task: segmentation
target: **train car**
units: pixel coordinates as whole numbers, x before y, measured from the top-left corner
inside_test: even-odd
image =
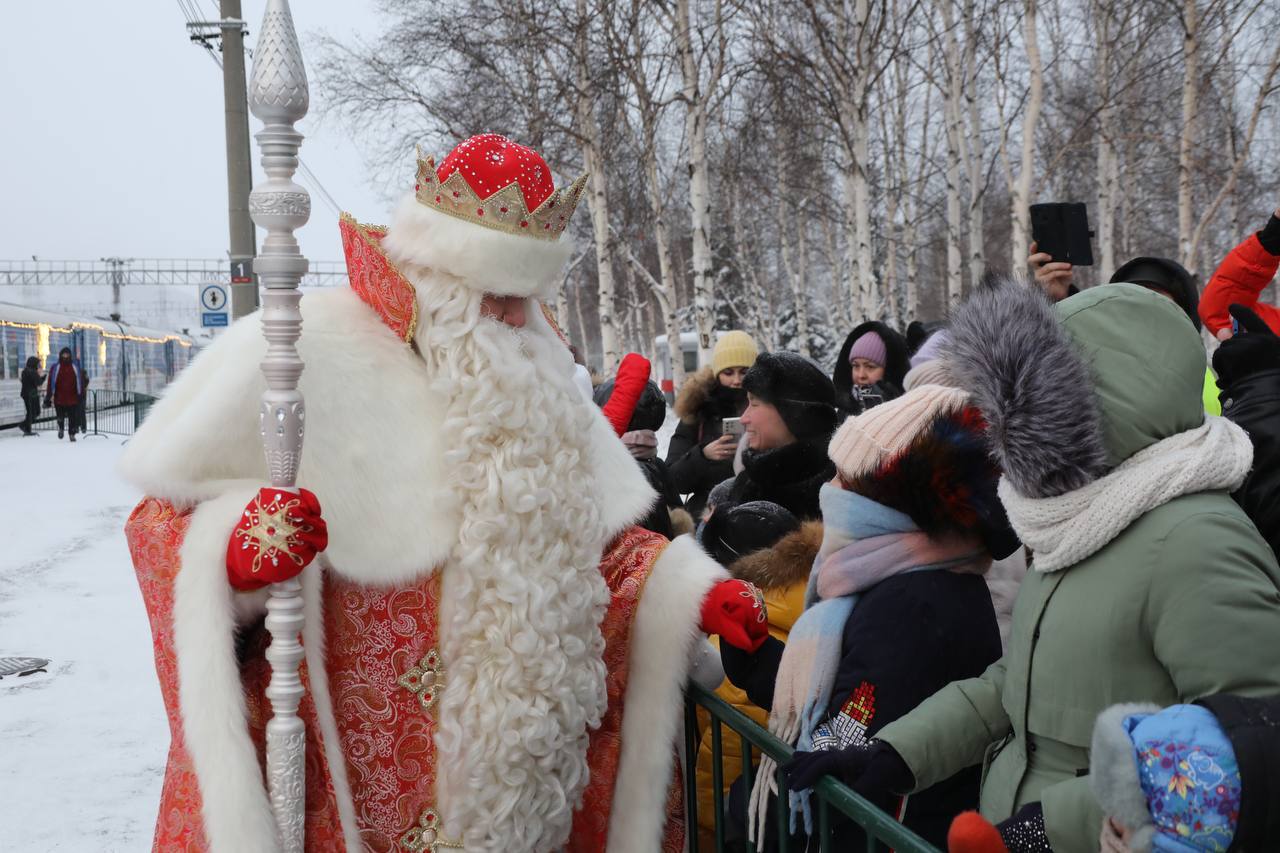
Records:
[[[665,334],[654,337],[654,350],[656,358],[653,364],[653,379],[657,382],[669,401],[673,400],[675,391],[673,379],[674,372],[670,363],[668,344],[668,338]],[[683,332],[680,336],[680,350],[683,358],[685,374],[690,375],[700,368],[698,339],[697,334],[692,332]]]
[[[77,317],[0,302],[0,428],[15,426],[24,419],[24,410],[20,395],[20,372],[30,355],[40,359],[42,372],[48,369],[63,347],[69,347],[80,361],[90,380],[91,389],[102,391],[125,391],[156,395],[187,365],[195,351],[193,339],[183,335],[142,328],[111,320]]]

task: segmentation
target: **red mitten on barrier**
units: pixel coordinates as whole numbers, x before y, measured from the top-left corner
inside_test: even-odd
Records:
[[[327,527],[321,515],[321,507],[315,495],[306,489],[300,489],[298,495],[276,488],[263,488],[247,506],[228,543],[226,564],[230,583],[237,590],[250,591],[295,577],[327,546]]]
[[[652,366],[647,359],[636,353],[629,353],[622,360],[615,379],[613,391],[608,401],[603,405],[602,411],[613,427],[616,434],[620,437],[627,432],[635,410],[649,380]]]
[[[719,635],[723,641],[737,648],[752,652],[756,652],[769,636],[767,616],[762,593],[753,584],[737,579],[719,582],[711,589],[704,600],[701,611],[701,630],[710,635]]]
[[[954,818],[948,833],[947,842],[949,853],[1008,853],[1008,849],[1004,843],[998,829],[975,811],[966,811]]]

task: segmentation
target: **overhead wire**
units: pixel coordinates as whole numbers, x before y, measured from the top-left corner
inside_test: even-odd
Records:
[[[317,191],[321,199],[332,211],[335,215],[340,216],[343,212],[341,207],[323,184],[315,173],[299,155],[298,157],[299,167],[306,177],[308,181]],[[176,0],[188,23],[197,23],[199,18],[199,9],[195,0]],[[208,40],[200,39],[199,43],[205,48],[207,53],[220,70],[224,65],[221,58]],[[220,20],[221,12],[216,0],[208,0],[219,16],[215,19]],[[251,51],[246,43],[246,53]]]

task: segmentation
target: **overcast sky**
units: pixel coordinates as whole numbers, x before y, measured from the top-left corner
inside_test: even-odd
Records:
[[[85,0],[43,0],[5,4],[5,42],[0,58],[0,259],[97,259],[104,256],[190,258],[226,257],[228,242],[225,146],[221,72],[203,49],[188,41],[184,15],[176,0],[130,0],[114,3]],[[339,205],[364,221],[385,222],[390,203],[368,177],[359,143],[333,120],[321,123],[310,114],[299,126],[306,137],[300,154]],[[372,34],[379,29],[368,0],[293,0],[291,7],[309,66],[319,32]],[[341,260],[336,214],[312,191],[312,218],[298,233],[303,252],[314,260]],[[266,0],[243,0],[252,46]],[[207,19],[215,18],[216,0],[191,0]],[[412,154],[406,153],[406,184],[412,181]],[[317,91],[311,89],[311,114],[318,111]],[[253,154],[257,182],[259,152],[255,142]],[[262,125],[250,116],[251,134]]]

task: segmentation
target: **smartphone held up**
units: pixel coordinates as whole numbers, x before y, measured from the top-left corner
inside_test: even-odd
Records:
[[[1090,242],[1093,232],[1089,229],[1086,204],[1082,202],[1069,203],[1047,203],[1030,205],[1032,235],[1037,251],[1050,255],[1053,261],[1069,263],[1075,266],[1092,266],[1094,262]]]

